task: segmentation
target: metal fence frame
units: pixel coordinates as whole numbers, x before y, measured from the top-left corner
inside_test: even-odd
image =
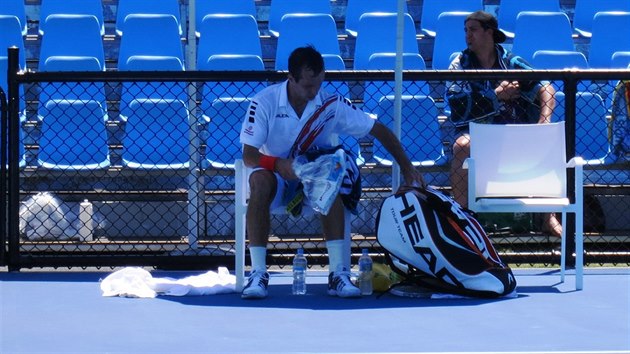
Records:
[[[55,255],[53,251],[35,256],[20,252],[21,243],[18,226],[19,200],[18,135],[19,124],[18,109],[19,85],[42,82],[70,81],[75,82],[145,82],[149,81],[198,83],[214,81],[221,82],[256,81],[279,82],[286,79],[286,73],[270,71],[236,72],[115,72],[19,72],[17,56],[17,49],[9,49],[8,102],[2,97],[2,140],[0,205],[3,209],[0,216],[0,265],[6,265],[12,270],[35,267],[109,267],[134,265],[170,268],[208,268],[221,264],[233,264],[233,248],[219,252],[174,255],[136,254],[86,254]],[[565,102],[565,117],[567,133],[567,155],[573,156],[575,149],[575,97],[579,80],[630,80],[630,71],[590,70],[586,71],[566,70],[542,71],[489,71],[405,71],[405,80],[440,82],[448,80],[474,80],[497,79],[520,80],[558,80],[564,82]],[[394,71],[337,71],[327,73],[327,80],[352,82],[369,81],[394,81]],[[554,263],[556,257],[550,254],[546,256],[536,255],[501,255],[509,262],[524,263]],[[627,253],[620,256],[615,254],[609,258],[585,258],[586,262],[609,262],[630,264],[630,259]],[[6,168],[5,150],[8,146],[8,168]],[[574,245],[569,239],[568,248],[574,250]],[[320,258],[313,263],[325,263],[324,259]],[[619,168],[627,169],[629,165],[623,165]],[[287,257],[278,264],[285,264]],[[569,235],[575,230],[568,230]]]

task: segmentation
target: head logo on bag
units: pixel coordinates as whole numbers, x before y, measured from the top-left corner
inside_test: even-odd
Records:
[[[377,239],[386,252],[392,266],[409,280],[421,286],[437,291],[477,297],[496,297],[509,294],[516,288],[516,282],[510,268],[503,263],[483,229],[474,217],[449,197],[433,189],[415,189],[397,193],[384,200],[377,218]]]

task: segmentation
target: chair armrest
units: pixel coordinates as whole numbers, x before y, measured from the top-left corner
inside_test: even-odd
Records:
[[[577,156],[569,160],[567,164],[567,167],[572,168],[574,168],[578,166],[582,166],[586,165],[586,161],[581,157]]]

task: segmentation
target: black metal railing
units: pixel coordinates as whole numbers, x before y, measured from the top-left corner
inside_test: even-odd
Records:
[[[234,242],[234,173],[230,165],[240,154],[238,135],[248,100],[260,87],[286,80],[286,73],[265,71],[249,72],[109,72],[18,72],[16,51],[9,58],[8,101],[2,100],[2,158],[8,157],[8,164],[2,162],[2,206],[7,208],[0,219],[0,264],[16,269],[27,267],[103,267],[137,265],[170,268],[204,268],[233,264]],[[450,193],[449,151],[454,133],[448,119],[449,108],[444,99],[445,82],[467,80],[548,80],[563,85],[564,98],[556,108],[567,123],[567,153],[572,156],[582,146],[575,136],[581,131],[600,136],[596,126],[584,125],[575,117],[592,115],[609,101],[615,79],[630,80],[629,71],[485,71],[481,72],[411,71],[404,73],[405,91],[424,98],[403,116],[402,140],[410,154],[444,157],[432,167],[420,167],[429,183]],[[586,264],[630,264],[630,223],[627,212],[630,208],[629,162],[617,161],[587,167],[586,187],[587,203]],[[481,219],[503,258],[513,264],[558,264],[557,239],[543,234],[535,215],[486,215]],[[378,161],[384,157],[377,143],[368,138],[343,141],[363,157],[364,192],[358,215],[353,217],[353,252],[366,247],[383,254],[374,235],[375,216],[383,198],[392,193],[392,168]],[[379,119],[393,126],[392,100],[394,72],[342,71],[326,73],[327,89],[348,96],[354,104],[379,113]],[[270,264],[286,266],[298,246],[306,249],[313,265],[326,265],[325,249],[316,218],[278,215],[272,218]],[[576,112],[578,86],[588,82],[597,83],[590,92],[595,94]],[[438,146],[428,150],[421,134],[433,129]],[[606,110],[601,119],[610,119]]]

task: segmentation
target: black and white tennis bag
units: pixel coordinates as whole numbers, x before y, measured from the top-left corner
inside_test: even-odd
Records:
[[[499,297],[512,293],[517,285],[510,268],[502,262],[482,227],[469,211],[464,209],[451,198],[431,188],[423,189],[418,188],[400,192],[385,199],[381,206],[376,220],[378,242],[385,249],[387,258],[393,269],[406,277],[406,281],[437,292],[479,297]]]

